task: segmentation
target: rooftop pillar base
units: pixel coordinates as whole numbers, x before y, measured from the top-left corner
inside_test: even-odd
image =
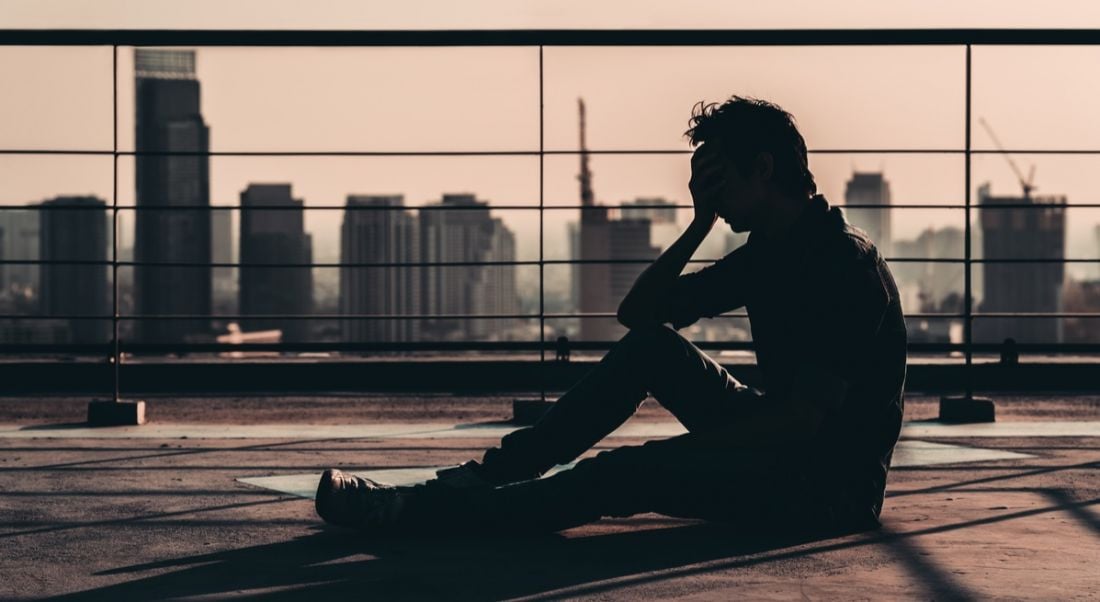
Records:
[[[146,422],[144,401],[129,401],[93,400],[89,403],[87,423],[91,426],[128,426],[141,425]]]
[[[963,396],[943,396],[940,401],[939,421],[949,423],[978,423],[995,421],[995,406],[993,400],[989,398],[967,395]]]
[[[511,422],[515,424],[524,425],[533,425],[553,406],[553,402],[537,398],[530,398],[526,399],[513,399],[513,414]]]

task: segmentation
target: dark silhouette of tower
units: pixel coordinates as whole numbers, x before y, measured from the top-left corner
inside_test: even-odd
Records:
[[[136,313],[140,316],[173,315],[209,316],[211,312],[211,233],[209,209],[209,151],[209,132],[200,111],[200,85],[195,76],[195,51],[135,49],[136,163],[136,213],[134,293]],[[210,333],[210,319],[198,319],[141,320],[135,325],[138,341],[152,343],[174,343]],[[194,265],[146,265],[151,263],[178,263]]]
[[[8,260],[29,261],[38,260],[39,244],[39,212],[32,207],[24,209],[11,209],[0,211],[0,230],[2,234],[0,241],[0,256]],[[28,288],[35,294],[39,288],[37,267],[32,263],[0,264],[0,292],[6,295],[22,296]]]
[[[108,286],[108,266],[104,263],[99,264],[43,263],[39,266],[39,302],[42,315],[63,315],[102,316],[102,319],[67,319],[70,342],[84,344],[107,343],[111,336],[111,309]],[[40,203],[39,257],[44,262],[78,261],[83,262],[106,262],[108,242],[106,204],[103,200],[93,197],[63,196]]]
[[[477,200],[473,194],[444,194],[439,204],[420,212],[419,254],[422,261],[435,264],[462,262],[514,262],[516,258],[515,235],[506,227],[501,219],[492,217],[488,203]],[[452,265],[430,265],[422,268],[421,295],[421,311],[427,315],[519,314],[515,265]],[[437,318],[425,321],[422,335],[437,340],[503,340],[515,325],[513,318],[460,319]]]
[[[286,267],[290,264],[309,266],[312,262],[311,236],[304,231],[303,201],[293,198],[290,184],[250,184],[240,195],[241,206],[240,233],[240,312],[245,318],[242,325],[245,330],[282,329],[284,341],[303,342],[309,339],[309,321],[305,319],[283,319],[263,315],[309,315],[313,308],[313,290],[312,267]],[[279,267],[264,267],[264,264],[280,264]]]
[[[865,208],[857,208],[845,211],[850,223],[865,231],[883,256],[889,256],[892,252],[892,224],[891,195],[889,183],[880,172],[868,173],[855,172],[847,183],[845,193],[845,202],[849,205],[868,205],[873,207]]]
[[[1065,257],[1066,201],[1065,196],[1033,196],[1027,188],[1023,197],[994,197],[987,183],[979,188],[979,198],[983,259],[1018,259],[1061,260]],[[1036,263],[1007,263],[985,262],[984,267],[984,294],[980,312],[1057,312],[1061,310],[1064,279],[1064,264],[1060,262]],[[1057,343],[1063,340],[1061,324],[1057,318],[979,318],[974,321],[974,338],[976,342],[999,343],[1010,337],[1021,343]],[[1001,208],[995,206],[1004,204],[1033,206]]]
[[[579,256],[582,261],[607,260],[611,256],[608,234],[608,209],[595,203],[586,137],[586,107],[583,99],[578,99],[580,156],[580,171],[579,175],[581,208],[579,232]],[[606,263],[582,263],[574,267],[581,275],[575,280],[579,285],[579,311],[583,314],[611,311],[610,290],[607,286],[611,279],[611,266]],[[609,320],[582,318],[580,332],[582,340],[603,340],[609,338],[614,326]]]
[[[651,220],[647,217],[610,220],[608,207],[596,204],[586,142],[586,110],[583,99],[578,99],[580,134],[580,188],[581,210],[577,248],[582,262],[572,268],[579,271],[579,277],[573,279],[574,285],[579,287],[579,311],[583,314],[614,312],[618,304],[630,289],[638,276],[646,268],[645,263],[614,263],[621,260],[653,260],[660,251],[651,245]],[[598,341],[614,341],[626,331],[612,318],[581,318],[580,323],[581,340]],[[635,207],[624,210],[624,215],[644,215],[643,210]]]
[[[341,264],[383,263],[388,264],[411,264],[420,261],[419,228],[415,215],[403,209],[404,201],[401,195],[348,195],[341,231]],[[392,267],[363,267],[355,265],[345,265],[340,268],[340,314],[345,315],[412,315],[420,313],[421,268],[408,266]],[[352,342],[407,342],[419,340],[419,321],[414,319],[347,319],[342,322],[343,339]]]

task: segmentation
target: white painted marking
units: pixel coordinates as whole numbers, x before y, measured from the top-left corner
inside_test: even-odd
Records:
[[[965,424],[949,424],[928,421],[930,422],[907,422],[901,435],[911,438],[935,437],[940,438],[1017,437],[1100,437],[1100,421],[1080,421],[1004,422]]]
[[[1027,454],[997,450],[919,441],[904,440],[896,446],[893,467],[935,465],[957,463],[968,463],[1007,459],[1020,459],[1034,457]],[[236,479],[240,482],[304,498],[313,499],[320,476],[318,472],[260,477],[245,477]],[[434,477],[436,471],[445,466],[404,469],[348,469],[354,474],[380,482],[395,485],[415,485]],[[557,466],[549,472],[547,476],[569,468],[573,465]]]

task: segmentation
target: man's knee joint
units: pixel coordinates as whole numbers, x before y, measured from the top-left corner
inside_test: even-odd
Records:
[[[676,340],[679,336],[674,330],[663,324],[648,325],[640,326],[631,329],[623,339],[633,345],[643,346],[648,348],[666,346],[671,342]]]

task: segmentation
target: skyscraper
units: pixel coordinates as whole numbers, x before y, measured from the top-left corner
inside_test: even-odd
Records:
[[[402,195],[349,195],[341,229],[341,264],[381,263],[406,264],[418,262],[420,257],[419,230],[415,215],[403,209],[404,201]],[[420,312],[421,267],[361,267],[345,265],[340,268],[340,314],[345,315],[414,315]],[[410,342],[419,339],[419,322],[411,319],[347,319],[342,322],[343,339],[350,342]],[[375,207],[392,207],[392,209],[375,209]]]
[[[986,184],[978,188],[984,267],[984,295],[979,312],[1057,312],[1061,310],[1064,279],[1064,264],[1059,262],[1039,263],[1005,263],[987,262],[992,259],[1063,259],[1065,254],[1066,216],[1066,197],[1060,196],[997,197],[990,194],[990,185]],[[974,321],[973,331],[975,342],[998,343],[1011,337],[1020,343],[1057,343],[1063,340],[1061,323],[1058,318],[979,318]],[[1017,208],[996,208],[1006,205],[1028,205]]]
[[[487,203],[477,200],[473,194],[445,194],[439,204],[420,212],[419,253],[422,261],[432,263],[475,262],[511,262],[516,260],[516,245],[514,235],[499,218],[493,218]],[[482,314],[519,314],[519,306],[514,265],[431,266],[422,267],[421,296],[421,311],[431,315]],[[516,321],[510,318],[478,319],[460,319],[440,318],[427,321],[423,326],[424,336],[439,340],[497,340],[507,338]]]
[[[290,184],[250,184],[240,195],[241,206],[240,235],[240,313],[245,317],[242,327],[247,330],[282,329],[284,341],[303,342],[309,339],[309,321],[304,319],[281,319],[262,316],[276,314],[309,315],[313,307],[313,290],[312,267],[287,267],[286,264],[312,264],[311,236],[304,232],[303,201],[293,198]],[[284,264],[277,267],[264,267],[264,264]]]
[[[850,223],[865,231],[883,256],[889,256],[892,252],[892,211],[889,207],[891,203],[891,196],[889,184],[884,178],[882,173],[866,173],[854,172],[851,179],[847,182],[845,193],[845,203],[849,205],[867,205],[871,208],[857,208],[846,210],[846,215]],[[879,209],[873,207],[884,207]]]
[[[586,122],[584,101],[578,98],[580,125],[580,171],[579,175],[581,208],[580,222],[577,234],[579,241],[575,246],[583,263],[572,266],[578,275],[573,281],[579,288],[579,311],[584,314],[613,312],[646,266],[643,261],[655,259],[660,251],[651,245],[651,216],[666,220],[670,211],[664,208],[653,210],[623,204],[622,219],[610,219],[608,207],[596,204],[586,143]],[[580,336],[584,341],[614,341],[626,331],[612,318],[581,318]],[[639,263],[614,263],[622,260],[635,260]],[[671,219],[675,222],[675,210],[671,209]]]
[[[25,208],[0,210],[0,257],[10,261],[33,261],[39,258],[39,232],[40,228],[39,211],[29,207]],[[28,263],[14,264],[0,264],[0,294],[19,296],[27,293],[37,294],[39,286],[37,265]]]
[[[111,337],[111,309],[107,264],[42,263],[38,265],[40,282],[39,303],[42,315],[63,315],[102,316],[102,319],[66,319],[70,343],[107,343]],[[106,262],[108,246],[106,202],[94,197],[63,196],[40,203],[40,216],[39,256],[43,262],[88,261]]]
[[[208,316],[211,312],[211,267],[211,240],[209,186],[209,133],[200,110],[200,86],[195,76],[195,51],[135,49],[135,71],[136,215],[134,292],[136,313],[141,316],[170,315]],[[140,320],[136,326],[137,339],[142,342],[171,343],[210,334],[210,319]],[[150,263],[180,263],[193,265],[146,265]],[[141,154],[146,152],[183,154]]]
[[[227,264],[236,262],[233,227],[233,211],[225,210],[211,210],[211,261],[216,264]],[[232,314],[239,313],[239,303],[238,270],[233,267],[212,267],[212,292],[215,314]]]

